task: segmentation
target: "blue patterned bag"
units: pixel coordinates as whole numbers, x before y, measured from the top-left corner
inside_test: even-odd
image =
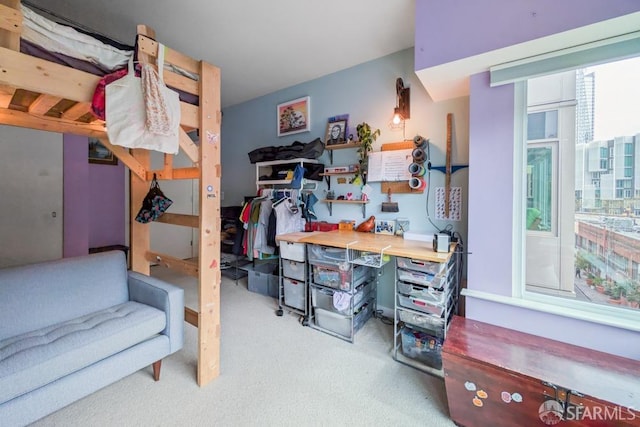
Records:
[[[142,206],[135,219],[141,223],[146,223],[157,220],[172,204],[172,200],[165,196],[160,189],[156,178],[156,174],[154,174],[149,191],[143,201]]]

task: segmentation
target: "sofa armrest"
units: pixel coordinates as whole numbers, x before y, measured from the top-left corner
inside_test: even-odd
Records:
[[[166,326],[162,333],[168,336],[170,344],[170,353],[180,350],[183,346],[184,334],[184,290],[181,288],[158,279],[133,271],[128,271],[129,300],[149,305],[165,312],[166,316]]]

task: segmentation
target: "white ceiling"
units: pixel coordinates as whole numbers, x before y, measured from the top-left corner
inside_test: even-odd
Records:
[[[239,103],[414,46],[414,18],[415,0],[198,0],[28,0],[32,3],[124,43],[133,44],[136,24],[145,24],[154,28],[159,41],[196,59],[201,59],[221,68],[222,78],[221,94],[223,107]]]

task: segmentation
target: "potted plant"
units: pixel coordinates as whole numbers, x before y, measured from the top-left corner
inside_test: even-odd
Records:
[[[372,130],[369,124],[364,122],[357,125],[356,129],[360,145],[358,149],[359,159],[359,170],[356,175],[356,179],[359,175],[362,180],[362,185],[366,184],[366,178],[368,166],[368,154],[372,149],[375,141],[380,134],[380,129]]]
[[[621,296],[623,292],[623,287],[617,283],[613,283],[610,287],[610,288],[608,293],[610,297],[608,302],[612,304],[621,304]]]
[[[596,276],[592,278],[592,283],[595,287],[598,293],[605,293],[606,290],[604,285],[603,284],[604,281],[602,277],[598,276]]]
[[[588,273],[586,281],[586,284],[590,286],[594,285],[594,275],[592,273]]]
[[[636,309],[640,307],[640,289],[636,288],[633,288],[627,295],[626,297],[628,306],[632,308],[636,308]]]

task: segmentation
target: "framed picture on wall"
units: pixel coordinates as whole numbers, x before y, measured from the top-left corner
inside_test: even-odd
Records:
[[[89,163],[98,164],[113,165],[117,165],[118,161],[117,157],[101,143],[99,139],[90,137],[88,140],[88,157]]]
[[[347,120],[338,120],[334,121],[328,121],[327,126],[325,140],[325,145],[333,145],[342,144],[346,143],[346,136]]]
[[[310,131],[310,97],[307,96],[282,103],[277,105],[277,115],[278,137],[283,136]]]

